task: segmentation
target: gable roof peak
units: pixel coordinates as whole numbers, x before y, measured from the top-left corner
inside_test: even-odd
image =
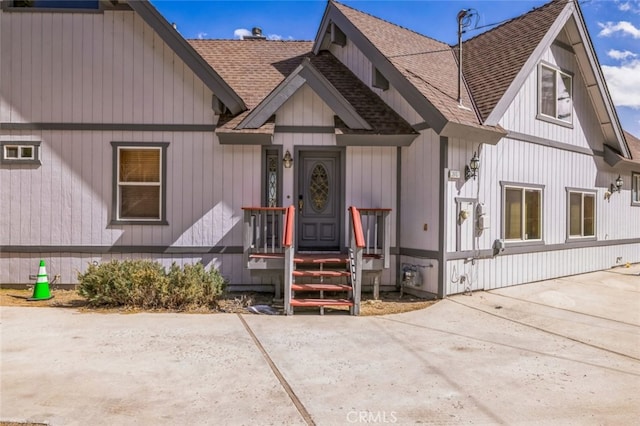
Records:
[[[534,7],[530,10],[517,16],[504,20],[496,24],[494,27],[487,30],[467,39],[463,43],[469,42],[477,38],[482,37],[488,35],[493,32],[501,29],[502,27],[510,25],[515,21],[518,21],[526,17],[531,14],[536,13],[543,11],[547,9],[553,5],[562,5],[564,8],[564,4],[573,2],[575,0],[552,0],[540,6]]]

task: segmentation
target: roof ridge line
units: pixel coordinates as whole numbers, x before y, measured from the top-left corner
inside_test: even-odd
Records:
[[[222,41],[245,42],[279,42],[296,43],[300,43],[304,42],[309,43],[313,43],[313,40],[288,39],[284,40],[285,39],[277,40],[270,40],[266,39],[258,40],[251,39],[247,40],[242,39],[214,38],[184,38],[188,41]]]
[[[395,27],[408,31],[424,38],[444,45],[445,46],[449,46],[448,44],[442,41],[432,37],[425,35],[414,30],[397,24],[382,18],[376,16],[372,14],[355,8],[335,0],[328,0],[332,3],[340,5],[362,14],[366,15],[375,19],[389,24]]]
[[[515,16],[499,23],[494,27],[478,34],[468,39],[463,41],[463,44],[467,42],[471,41],[477,38],[488,34],[506,25],[511,23],[516,20],[538,11],[547,7],[555,3],[565,2],[566,3],[572,2],[575,0],[551,0],[544,4],[543,4],[517,16]],[[450,46],[455,47],[455,44]]]

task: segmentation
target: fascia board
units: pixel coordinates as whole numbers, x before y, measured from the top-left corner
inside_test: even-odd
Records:
[[[305,62],[301,71],[300,75],[304,77],[309,85],[340,118],[350,129],[358,129],[371,130],[371,126],[360,116],[354,108],[334,86],[309,62]]]
[[[589,64],[596,78],[598,88],[608,114],[610,123],[613,128],[617,142],[621,151],[626,158],[631,158],[630,152],[625,141],[617,113],[610,95],[600,66],[587,30],[579,7],[573,7],[573,14],[581,39],[583,45],[589,60]]]
[[[328,25],[332,22],[337,25],[356,46],[387,79],[421,117],[438,133],[446,126],[447,120],[441,112],[412,84],[406,78],[373,44],[356,26],[330,2],[326,11],[314,44],[314,53],[318,54],[322,41],[322,35],[327,32]]]
[[[510,85],[483,124],[490,126],[496,126],[501,118],[502,118],[524,84],[526,80],[536,67],[543,55],[545,51],[549,48],[560,32],[573,12],[573,4],[569,2],[558,16],[539,44],[534,50]]]
[[[131,0],[127,2],[131,8],[142,17],[145,22],[153,28],[156,32],[165,42],[225,105],[234,115],[239,113],[247,109],[243,101],[240,97],[222,78],[165,19],[150,3],[148,0]]]
[[[261,127],[296,91],[307,82],[300,74],[303,66],[299,66],[296,70],[285,79],[255,108],[237,126],[238,129],[253,128],[253,129]]]

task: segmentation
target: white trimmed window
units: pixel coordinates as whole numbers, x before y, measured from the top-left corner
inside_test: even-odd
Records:
[[[568,234],[570,239],[575,238],[595,237],[596,215],[596,201],[594,192],[585,192],[577,190],[568,190]]]
[[[114,172],[115,179],[114,186],[114,221],[121,223],[125,222],[138,223],[165,224],[166,162],[166,148],[168,144],[130,144],[113,142],[115,167]]]
[[[542,241],[542,187],[529,187],[503,184],[503,235],[505,240],[510,241]]]
[[[636,206],[640,206],[640,173],[632,173],[631,184],[632,201],[632,205]]]
[[[538,94],[539,118],[546,119],[557,120],[564,123],[571,124],[573,112],[572,93],[572,76],[556,68],[544,64],[540,64],[539,69],[539,81]]]
[[[3,142],[0,146],[1,146],[2,163],[17,163],[40,164],[39,157],[39,142],[17,142]]]

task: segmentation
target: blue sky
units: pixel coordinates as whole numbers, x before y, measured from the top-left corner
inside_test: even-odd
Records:
[[[152,4],[162,13],[169,22],[176,24],[180,33],[187,38],[236,38],[257,26],[262,28],[264,35],[274,39],[314,40],[327,0],[285,1],[263,0],[259,1],[169,0],[151,0]],[[581,0],[580,5],[598,57],[623,128],[640,137],[640,0]],[[456,14],[462,9],[472,8],[478,12],[478,19],[474,26],[483,27],[512,18],[544,4],[546,0],[530,0],[494,1],[484,0],[446,1],[424,0],[403,1],[343,0],[342,3],[447,43],[453,44],[456,40]],[[472,29],[465,34],[465,39],[481,33],[490,27],[479,29]]]

